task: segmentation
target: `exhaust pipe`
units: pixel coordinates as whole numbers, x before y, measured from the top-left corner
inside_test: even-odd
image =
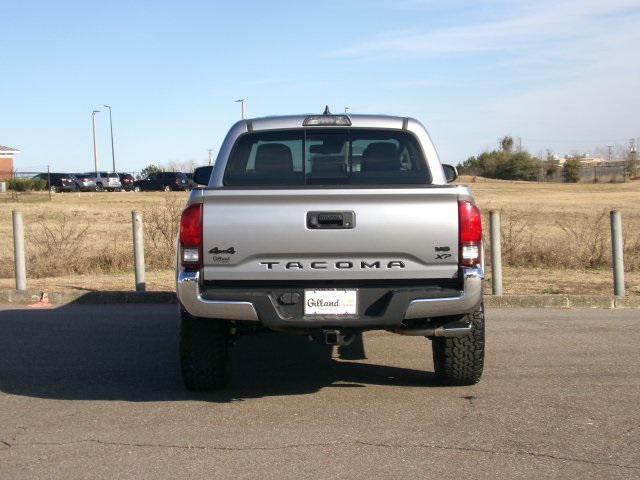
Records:
[[[466,335],[470,333],[472,329],[472,325],[471,323],[467,326],[447,328],[441,326],[436,328],[416,329],[394,329],[389,331],[397,334],[409,336],[441,337],[457,337]]]

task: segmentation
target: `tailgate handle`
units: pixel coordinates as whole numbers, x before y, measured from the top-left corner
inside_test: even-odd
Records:
[[[353,229],[355,225],[355,215],[353,211],[342,211],[320,212],[307,212],[307,227],[311,229]]]

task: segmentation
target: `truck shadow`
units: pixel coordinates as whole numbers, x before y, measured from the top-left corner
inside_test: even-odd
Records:
[[[176,305],[132,305],[72,305],[49,309],[24,309],[0,310],[0,391],[9,394],[52,399],[150,401],[201,400],[224,402],[271,396],[309,394],[326,387],[363,388],[369,385],[416,386],[424,387],[436,385],[433,374],[422,371],[361,362],[344,361],[332,358],[331,348],[308,340],[301,336],[266,334],[243,338],[233,347],[230,365],[231,384],[224,391],[208,394],[192,394],[182,387],[178,357],[178,313]]]

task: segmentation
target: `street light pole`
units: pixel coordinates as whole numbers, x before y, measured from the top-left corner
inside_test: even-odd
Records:
[[[245,118],[244,105],[245,99],[239,99],[234,102],[239,103],[241,104],[241,118],[243,119]]]
[[[113,171],[115,174],[116,170],[115,162],[114,143],[113,131],[112,118],[112,111],[111,106],[107,105],[103,105],[104,107],[109,109],[110,131],[111,141],[112,161],[112,165]]]
[[[93,110],[92,115],[93,137],[93,141],[94,163],[94,167],[96,175],[97,175],[98,169],[98,160],[99,162],[98,154],[98,150],[96,138],[96,123],[95,114],[101,112],[98,110]]]

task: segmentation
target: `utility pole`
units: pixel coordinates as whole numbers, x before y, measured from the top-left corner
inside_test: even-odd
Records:
[[[612,156],[613,145],[607,145],[607,166],[611,166]],[[624,180],[624,177],[623,178]]]
[[[107,105],[103,105],[104,107],[109,109],[110,132],[111,139],[112,165],[113,171],[115,174],[116,170],[115,162],[114,143],[113,131],[112,118],[112,111],[111,106]]]
[[[212,163],[212,151],[213,151],[212,149],[208,149],[208,165],[211,165]]]
[[[239,99],[234,102],[242,104],[241,105],[241,118],[243,119],[245,118],[245,114],[244,107],[245,99]]]
[[[522,152],[522,142],[521,137],[518,137],[517,140],[517,150],[519,153]]]
[[[636,146],[636,141],[633,137],[630,141],[630,151],[629,160],[630,168],[629,166],[630,175],[634,177],[638,174],[637,153]]]
[[[96,125],[95,114],[101,112],[98,110],[93,110],[92,115],[93,138],[94,163],[95,174],[97,175],[98,170],[98,166],[99,160],[97,143],[96,138]]]

